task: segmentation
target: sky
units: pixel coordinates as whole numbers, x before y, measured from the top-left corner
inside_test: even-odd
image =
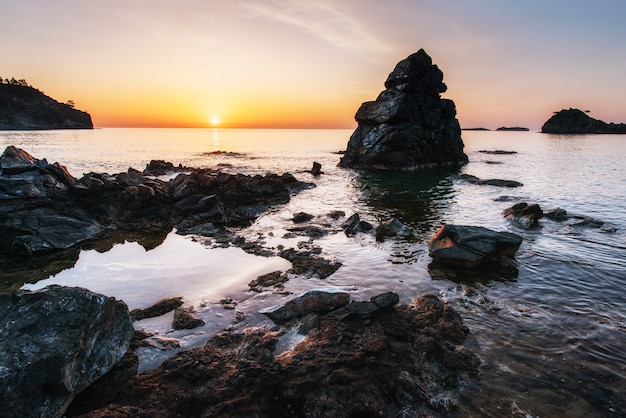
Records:
[[[206,127],[210,126],[256,128],[355,128],[354,114],[362,102],[375,100],[396,63],[423,47],[443,72],[448,91],[441,96],[454,100],[462,128],[524,126],[536,131],[555,111],[572,107],[590,111],[590,116],[609,122],[626,122],[626,0],[386,0],[19,0],[0,0],[0,77],[22,79],[59,101],[73,100],[77,108],[89,112],[96,127]]]

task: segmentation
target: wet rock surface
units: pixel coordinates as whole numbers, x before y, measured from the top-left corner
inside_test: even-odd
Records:
[[[529,204],[525,202],[521,202],[513,206],[504,210],[503,213],[504,217],[512,221],[524,229],[529,229],[538,226],[538,220],[544,217],[544,213],[538,204]]]
[[[417,298],[409,305],[397,305],[398,296],[390,293],[377,296],[366,303],[382,305],[375,311],[351,308],[357,301],[327,313],[309,314],[270,329],[254,328],[240,332],[226,331],[214,336],[202,347],[180,353],[156,369],[131,378],[117,387],[117,395],[112,402],[91,410],[81,409],[73,416],[96,417],[148,416],[282,417],[287,416],[328,417],[385,416],[419,416],[450,411],[455,408],[455,395],[477,377],[479,361],[475,354],[462,345],[468,331],[459,315],[434,295],[425,295]],[[302,323],[308,317],[306,336],[283,350],[277,349],[295,326]]]
[[[481,179],[475,176],[467,174],[462,174],[457,176],[459,179],[475,185],[484,185],[500,187],[511,187],[509,188],[521,187],[524,185],[519,182],[511,180],[497,179]]]
[[[457,276],[466,277],[480,271],[490,271],[498,275],[502,274],[506,277],[514,277],[518,274],[513,258],[520,246],[523,238],[513,233],[494,231],[483,227],[454,225],[443,225],[433,237],[429,243],[429,253],[434,262],[429,266],[430,274],[436,277],[453,279]]]
[[[463,152],[463,142],[454,102],[439,96],[448,89],[443,82],[443,74],[425,51],[422,49],[398,63],[385,82],[385,89],[375,101],[362,103],[355,116],[358,126],[349,140],[346,151],[339,163],[340,167],[370,169],[411,170],[444,166],[457,166],[468,162],[468,158]]]
[[[36,159],[23,150],[8,146],[0,158],[0,253],[5,260],[62,251],[104,237],[116,229],[147,232],[168,231],[174,228],[191,233],[211,231],[214,226],[245,225],[273,205],[288,202],[291,195],[314,185],[298,181],[292,174],[256,176],[223,173],[213,169],[189,169],[161,161],[152,161],[143,173],[133,169],[116,175],[89,173],[76,180],[61,164]],[[152,175],[189,170],[166,182]]]
[[[312,249],[298,250],[291,248],[280,251],[278,255],[292,263],[292,268],[287,271],[288,273],[310,277],[315,275],[321,279],[325,279],[336,271],[342,266],[341,262],[326,259],[318,255],[322,250],[314,246]]]
[[[174,310],[174,316],[172,324],[172,328],[176,330],[187,329],[192,329],[200,327],[205,325],[205,321],[198,317],[195,313],[195,308],[191,306],[192,307],[179,307]]]
[[[0,294],[0,403],[3,417],[28,417],[32,416],[61,417],[75,396],[110,370],[124,355],[129,347],[133,331],[131,320],[127,307],[123,302],[76,287],[51,286],[35,292],[19,291],[9,294]]]
[[[161,300],[148,307],[144,308],[140,308],[134,309],[130,312],[131,317],[133,321],[138,321],[146,318],[150,318],[160,316],[172,311],[184,304],[183,303],[182,297],[169,297]]]
[[[303,316],[308,313],[326,313],[344,306],[350,303],[351,299],[349,293],[344,291],[328,290],[312,290],[303,293],[280,305],[263,310],[260,312],[275,321],[286,321]]]

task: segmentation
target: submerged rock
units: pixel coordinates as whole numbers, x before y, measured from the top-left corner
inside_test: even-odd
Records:
[[[366,221],[362,221],[359,214],[357,213],[351,215],[344,223],[343,221],[342,228],[347,236],[353,236],[361,232],[366,232],[370,231],[374,228],[370,223]]]
[[[454,102],[439,96],[448,89],[443,82],[443,74],[424,50],[420,50],[398,63],[385,82],[385,89],[375,101],[363,103],[357,112],[355,118],[358,124],[348,143],[346,151],[338,166],[350,168],[409,170],[446,166],[457,166],[468,162],[468,158],[463,152],[464,147]]]
[[[549,219],[556,221],[566,221],[568,218],[568,214],[566,210],[561,208],[555,208],[544,213],[544,216]]]
[[[521,227],[525,229],[529,229],[538,225],[538,220],[544,217],[544,213],[538,204],[529,204],[525,202],[521,202],[503,211],[503,215],[508,219],[514,222]]]
[[[479,152],[481,153],[495,155],[512,155],[517,153],[516,151],[498,150],[480,150]]]
[[[76,394],[82,391],[112,368],[126,353],[133,333],[133,329],[128,309],[123,302],[76,287],[50,286],[35,292],[21,290],[10,294],[0,294],[0,403],[3,417],[61,417]]]
[[[400,221],[395,217],[387,221],[382,223],[376,227],[375,232],[376,240],[380,242],[385,240],[385,238],[390,237],[401,236],[405,236],[409,234],[408,228]]]
[[[495,179],[488,179],[484,180],[472,175],[466,174],[458,175],[458,178],[469,183],[477,185],[486,185],[500,187],[508,187],[510,188],[521,187],[524,185],[519,182],[511,180]]]
[[[521,245],[522,237],[512,233],[494,231],[483,227],[451,225],[443,225],[429,243],[429,253],[433,260],[443,264],[462,267],[471,269],[491,263],[501,263],[500,257],[512,258]]]

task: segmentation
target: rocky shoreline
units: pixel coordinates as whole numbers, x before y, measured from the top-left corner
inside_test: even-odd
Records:
[[[60,252],[88,242],[101,239],[119,230],[161,233],[175,228],[183,233],[200,233],[227,226],[245,225],[273,205],[288,202],[291,195],[315,184],[298,181],[292,174],[258,176],[234,175],[211,169],[193,169],[153,160],[143,172],[130,168],[125,172],[113,175],[106,173],[88,173],[79,179],[75,178],[60,164],[37,159],[23,150],[8,146],[0,157],[0,231],[0,253],[5,261]],[[165,174],[176,175],[167,182],[156,177]]]
[[[460,316],[434,295],[418,296],[411,305],[398,305],[398,294],[382,294],[368,301],[353,301],[348,293],[321,291],[287,300],[291,314],[277,314],[283,307],[263,312],[277,324],[273,327],[230,328],[214,336],[202,347],[181,352],[156,369],[137,375],[136,348],[153,344],[152,336],[137,328],[132,339],[126,331],[121,341],[112,328],[119,320],[92,321],[104,313],[85,313],[85,319],[71,319],[63,306],[75,306],[74,298],[99,298],[104,311],[110,302],[123,307],[125,323],[175,310],[173,329],[198,327],[202,321],[194,315],[193,308],[181,307],[181,299],[174,297],[150,309],[130,312],[122,302],[78,288],[52,287],[33,292],[20,290],[2,295],[2,317],[40,318],[48,335],[55,335],[55,348],[66,354],[66,361],[55,354],[37,356],[31,363],[56,362],[56,369],[38,370],[45,375],[26,379],[24,389],[8,382],[22,375],[23,364],[4,365],[2,404],[20,404],[35,391],[41,400],[29,405],[41,414],[52,416],[116,416],[142,414],[160,416],[208,414],[218,416],[326,416],[331,411],[337,416],[412,413],[450,410],[455,405],[455,392],[478,376],[478,357],[462,345],[467,331]],[[278,249],[278,254],[268,254],[261,243],[248,242],[220,227],[245,225],[270,205],[288,201],[290,194],[314,185],[298,181],[292,175],[245,176],[181,167],[164,162],[152,162],[142,173],[132,169],[117,175],[91,173],[75,180],[62,165],[37,159],[22,150],[9,146],[0,159],[0,178],[3,218],[3,263],[19,259],[33,260],[95,244],[111,231],[125,230],[147,233],[177,227],[184,233],[205,235],[260,255],[278,255],[292,262],[291,270],[261,276],[249,284],[251,290],[260,292],[277,287],[289,277],[328,277],[342,265],[323,258],[313,242],[329,230],[311,225],[314,217],[305,213],[294,214],[292,233],[310,237],[308,242],[298,248]],[[394,218],[375,227],[359,219],[358,213],[348,217],[337,210],[327,216],[348,236],[374,233],[379,241],[398,236],[410,236],[411,230]],[[106,365],[89,354],[95,341],[88,333],[63,339],[60,330],[67,326],[83,328],[82,320],[101,330],[96,336],[112,332],[119,356]],[[0,337],[0,348],[7,358],[30,351],[27,345]],[[41,303],[20,303],[25,297],[35,301],[46,295],[64,303],[45,314],[36,309]],[[74,374],[65,363],[81,370],[94,369],[88,381],[73,385]],[[3,336],[22,335],[24,323],[17,319],[7,324]],[[39,347],[47,338],[36,333],[28,333],[29,343]],[[160,180],[155,176],[179,171],[171,181]],[[47,326],[46,316],[56,317],[57,328]],[[15,407],[15,417],[30,412]],[[225,310],[238,301],[224,301]],[[162,347],[175,342],[159,341]],[[106,345],[99,343],[106,358]],[[77,307],[71,314],[82,313]],[[23,312],[32,309],[30,317]]]
[[[65,366],[49,369],[51,376],[27,378],[25,392],[17,392],[17,384],[0,394],[3,402],[21,403],[35,391],[43,401],[35,407],[48,409],[45,415],[98,417],[135,415],[166,416],[328,416],[415,416],[452,411],[464,388],[473,386],[479,373],[478,355],[463,345],[468,330],[457,312],[434,295],[411,295],[411,304],[399,304],[397,294],[385,293],[366,300],[354,300],[348,292],[322,289],[287,298],[284,304],[261,312],[275,323],[271,326],[229,326],[209,339],[202,347],[180,352],[155,369],[137,375],[137,350],[142,347],[177,348],[179,341],[148,333],[137,326],[131,338],[127,331],[111,352],[126,354],[105,365],[97,359],[78,368],[98,370],[88,380],[76,385],[74,374]],[[205,237],[218,246],[233,245],[260,256],[280,256],[291,262],[291,269],[257,277],[248,284],[251,292],[281,292],[285,281],[298,277],[328,277],[341,267],[341,263],[325,259],[315,240],[330,233],[375,235],[377,242],[392,238],[410,240],[414,231],[394,218],[374,226],[360,219],[358,212],[349,216],[339,210],[327,214],[323,221],[305,212],[294,213],[289,234],[309,238],[296,248],[266,248],[262,241],[247,241],[225,225],[237,228],[254,219],[250,207],[260,208],[284,201],[293,193],[313,185],[295,180],[292,175],[242,176],[176,166],[165,162],[152,162],[142,174],[133,169],[115,176],[91,173],[76,181],[59,165],[36,159],[10,146],[0,159],[4,229],[30,218],[23,214],[65,207],[64,215],[82,210],[84,218],[117,232],[125,227],[147,234],[177,225],[183,232]],[[516,234],[463,225],[444,225],[429,243],[431,277],[462,281],[467,277],[516,277],[517,271],[514,256],[522,240]],[[18,291],[1,295],[2,318],[14,317],[0,335],[20,335],[26,325],[17,319],[54,317],[61,328],[88,322],[102,333],[121,321],[92,321],[105,315],[91,313],[82,320],[68,319],[63,312],[24,314],[24,299],[56,294],[55,301],[85,298],[106,301],[102,306],[120,306],[124,303],[77,288],[56,287],[34,292]],[[503,216],[522,229],[538,228],[540,218],[572,225],[596,227],[592,220],[576,217],[559,208],[544,212],[538,205],[519,202],[503,212]],[[174,311],[173,329],[192,329],[204,322],[177,296],[149,308],[129,312],[124,305],[124,324]],[[86,359],[92,337],[89,333],[54,342],[57,349],[69,356],[67,361],[75,366],[78,358]],[[28,345],[13,338],[0,338],[0,347],[6,359],[40,345],[47,337],[28,332]],[[198,181],[222,179],[222,187],[210,189],[212,205],[202,205]],[[11,261],[20,258],[35,260],[55,254],[50,246],[44,251],[12,254]],[[23,365],[3,365],[2,383],[5,389]],[[123,202],[132,202],[149,188],[156,191],[142,205],[114,206]],[[92,236],[60,251],[79,251],[82,245],[108,241]],[[151,208],[151,204],[177,215],[175,223]],[[486,187],[506,186],[498,182],[471,179],[471,183]],[[237,300],[220,300],[224,309],[236,310]],[[174,178],[166,182],[155,176],[173,172]],[[48,333],[57,334],[47,321],[40,321]],[[31,363],[37,365],[49,358],[42,355]],[[245,313],[236,311],[235,322]],[[14,416],[25,415],[16,407]],[[193,202],[186,207],[180,201]]]

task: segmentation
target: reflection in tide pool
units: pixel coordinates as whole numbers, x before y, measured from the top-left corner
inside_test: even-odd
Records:
[[[287,270],[292,266],[287,260],[277,257],[263,257],[251,255],[236,247],[210,249],[188,237],[184,237],[171,232],[162,244],[148,251],[136,242],[129,242],[114,245],[112,249],[104,253],[93,250],[82,251],[74,267],[63,271],[45,280],[23,286],[27,290],[35,290],[50,285],[78,286],[122,300],[128,305],[129,309],[145,308],[166,297],[183,296],[184,306],[193,306],[198,316],[205,321],[205,325],[193,330],[172,330],[173,313],[135,322],[134,326],[160,338],[176,342],[175,349],[138,348],[139,372],[154,368],[179,351],[202,345],[212,335],[235,322],[235,312],[223,310],[219,302],[221,298],[231,297],[241,302],[246,296],[247,284],[260,275],[279,270]]]
[[[78,286],[122,300],[128,305],[129,309],[144,308],[165,297],[182,296],[186,304],[198,304],[209,301],[213,302],[246,288],[248,282],[260,275],[277,270],[284,270],[290,268],[290,263],[284,259],[277,257],[268,258],[251,255],[236,247],[226,248],[208,249],[188,237],[170,233],[161,245],[148,252],[136,242],[115,245],[109,252],[102,253],[92,250],[82,251],[75,266],[52,277],[33,284],[24,285],[24,289],[33,290],[54,284],[69,286]]]

